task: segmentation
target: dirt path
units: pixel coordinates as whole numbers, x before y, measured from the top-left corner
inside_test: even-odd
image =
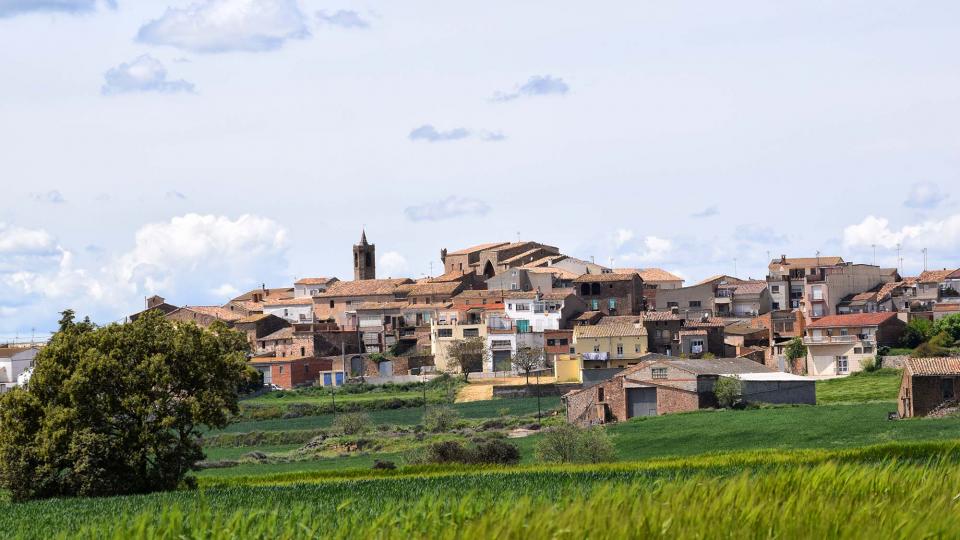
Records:
[[[454,402],[460,403],[465,402],[481,401],[493,399],[493,386],[521,386],[526,384],[526,378],[522,376],[518,377],[498,378],[475,380],[460,389]],[[555,382],[555,377],[540,377],[540,384],[551,384]],[[530,382],[534,382],[533,377]]]

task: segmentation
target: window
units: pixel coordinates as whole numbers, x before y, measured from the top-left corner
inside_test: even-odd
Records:
[[[289,310],[286,308],[285,307],[283,311],[284,317],[290,316],[289,315]]]
[[[667,307],[670,308],[677,308],[679,307],[679,303],[677,302],[667,302]]]
[[[955,395],[954,388],[954,382],[952,378],[941,378],[941,384],[942,396],[943,400],[950,400],[954,399]]]
[[[863,353],[866,354],[871,354],[875,351],[874,350],[873,346],[867,345],[863,347]]]
[[[772,310],[778,310],[780,309],[780,305],[779,302],[772,302]]]
[[[304,372],[305,374],[309,372],[309,369],[307,364],[304,364]]]
[[[467,338],[479,337],[479,329],[475,328],[469,328],[463,330],[463,335],[466,339]]]
[[[599,344],[593,346],[593,352],[598,353],[600,352],[600,348]]]
[[[515,283],[511,283],[511,290],[515,290],[513,291],[519,290],[519,284]]]
[[[300,347],[300,355],[302,356],[306,356],[305,351],[305,347]]]
[[[615,299],[609,299],[608,302],[608,308],[611,310],[616,310],[617,306],[617,300]]]
[[[529,320],[519,319],[516,322],[517,331],[520,333],[526,333],[530,332]]]
[[[598,386],[598,390],[597,394],[599,403],[604,401],[604,389],[602,386]]]
[[[554,347],[552,346],[556,346],[556,339],[548,339],[547,342],[547,346]]]
[[[512,344],[510,340],[492,340],[490,345],[494,348],[511,348]]]
[[[863,349],[860,347],[855,347],[854,350],[854,354],[863,354]]]
[[[817,286],[812,287],[812,296],[813,300],[823,300],[823,291],[822,286],[817,285]]]
[[[571,354],[575,354],[576,352],[575,348],[574,347],[570,347],[569,353]]]
[[[667,379],[667,368],[663,367],[656,367],[652,369],[652,379]]]
[[[452,329],[447,328],[445,329],[438,329],[438,337],[448,337],[446,338],[452,337]]]
[[[641,351],[641,347],[639,343],[637,344],[635,344],[635,353],[640,353]]]
[[[516,311],[530,311],[530,304],[522,303],[524,304],[516,304],[516,306],[515,307]]]
[[[701,305],[701,301],[690,301],[689,303],[689,307],[692,308],[700,308],[702,304]]]
[[[282,374],[283,374],[284,366],[280,365],[282,366],[279,366],[279,373]]]
[[[335,302],[334,300],[330,300],[329,302],[329,306],[331,309],[334,308],[335,304]]]
[[[780,286],[778,285],[772,285],[771,288],[771,292],[774,293],[779,293],[780,291]]]
[[[512,310],[514,309],[514,305],[512,303],[508,303],[507,305],[507,309]]]
[[[564,346],[568,345],[569,344],[569,340],[566,338],[563,338],[559,339],[559,345]]]
[[[836,356],[836,368],[837,374],[847,374],[849,371],[848,360],[848,356]]]
[[[622,356],[624,351],[623,344],[621,343],[619,344],[617,344],[617,348],[616,348],[618,357],[619,356]]]
[[[840,331],[840,336],[845,336],[849,335],[849,329],[845,328],[841,328]]]
[[[599,301],[595,299],[593,300],[591,300],[591,310],[595,311],[599,310]]]
[[[822,304],[814,304],[813,309],[813,316],[816,317],[822,317],[824,314],[824,309]]]

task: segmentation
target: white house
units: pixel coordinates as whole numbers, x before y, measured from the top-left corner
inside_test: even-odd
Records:
[[[39,350],[37,347],[5,347],[0,349],[0,393],[5,392],[21,384],[26,378],[20,377],[32,369],[35,358]]]
[[[300,279],[294,283],[294,298],[310,298],[327,291],[330,286],[339,280],[336,278],[317,277],[315,278],[304,278]]]
[[[586,306],[580,298],[569,291],[558,291],[542,294],[537,291],[523,292],[511,291],[504,294],[504,310],[507,318],[513,321],[518,333],[535,332],[542,332],[546,330],[556,330],[564,327],[569,320],[581,314],[586,310]]]
[[[303,297],[299,298],[292,298],[269,301],[264,303],[263,308],[265,315],[274,315],[293,323],[302,322],[314,322],[314,314],[313,309],[314,303],[312,297]]]

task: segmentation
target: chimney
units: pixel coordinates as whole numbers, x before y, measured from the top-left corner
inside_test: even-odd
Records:
[[[679,308],[676,306],[671,306],[670,309],[671,314],[676,315],[680,314],[679,313]]]
[[[262,283],[261,287],[263,292],[265,296],[269,296],[269,292],[265,286],[265,283]]]
[[[787,255],[783,254],[781,256],[781,264],[786,264],[786,256]]]

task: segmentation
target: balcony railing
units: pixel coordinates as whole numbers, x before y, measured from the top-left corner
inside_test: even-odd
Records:
[[[824,336],[804,336],[803,341],[804,345],[833,344],[850,344],[865,341],[869,342],[874,340],[874,337],[864,334],[858,335]]]
[[[581,355],[583,360],[594,360],[605,361],[609,359],[609,353],[605,352],[588,352]]]

